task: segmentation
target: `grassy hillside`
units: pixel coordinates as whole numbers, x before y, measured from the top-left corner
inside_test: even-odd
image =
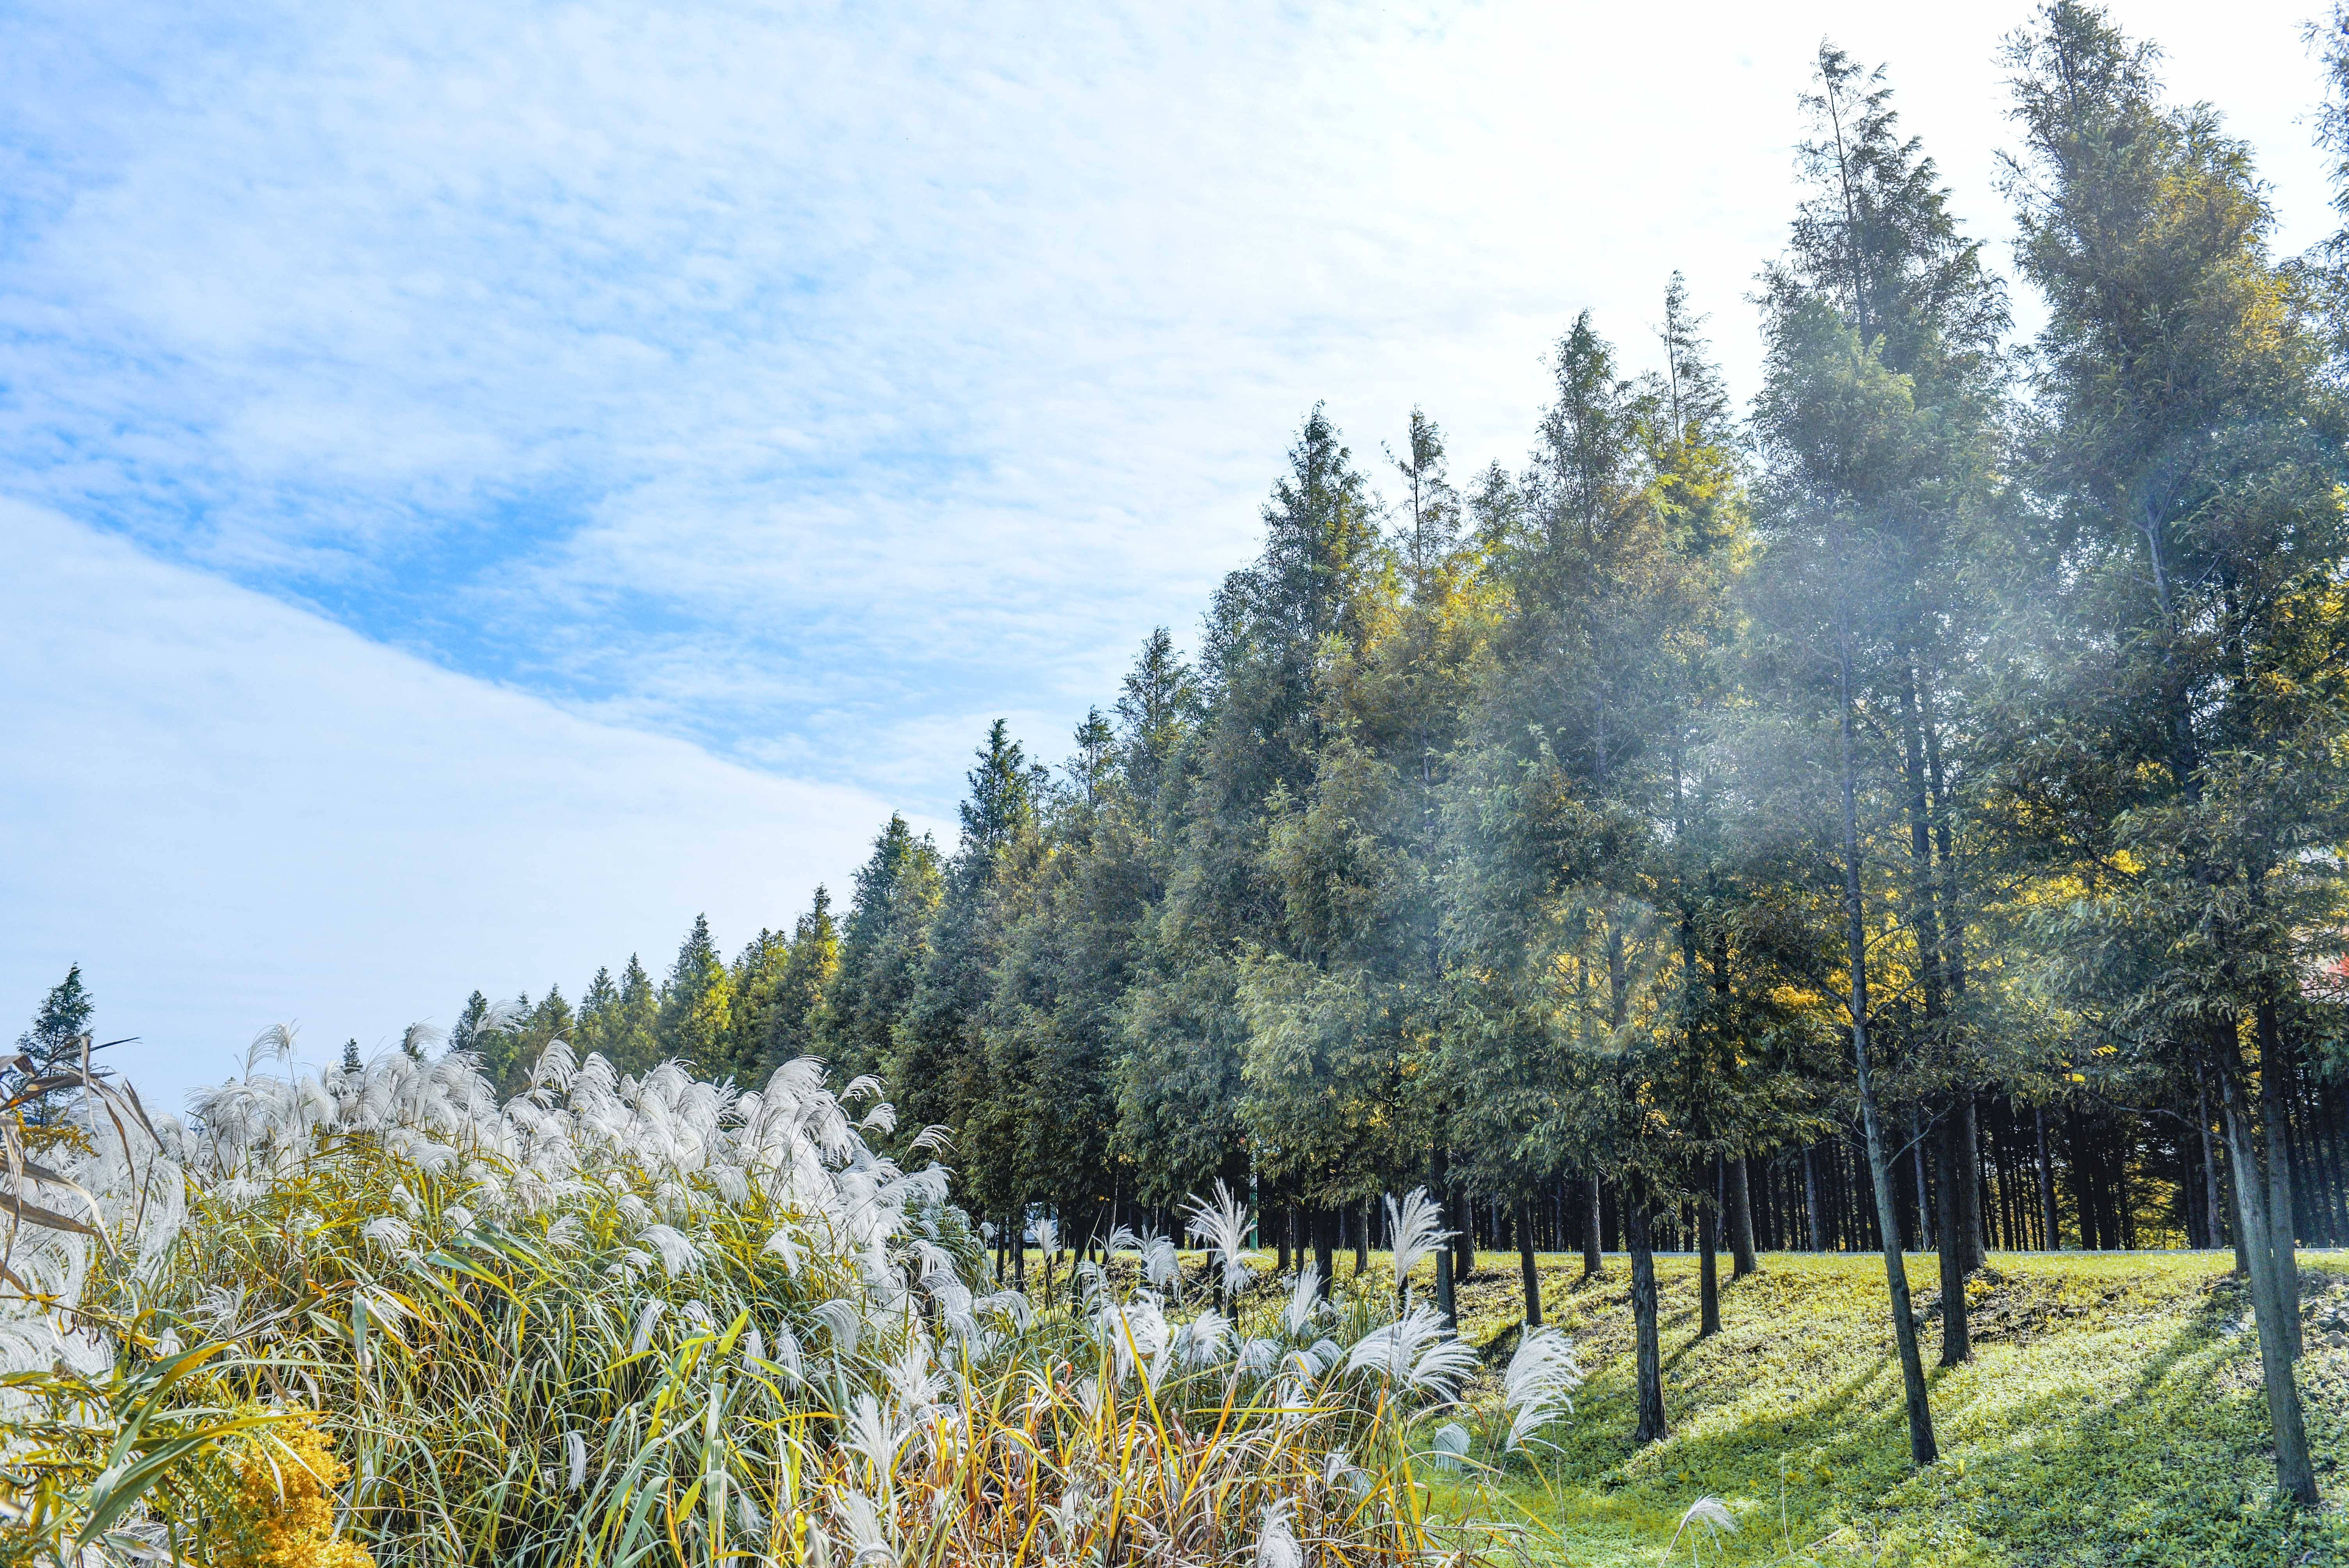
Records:
[[[1539,1526],[1538,1555],[1583,1566],[1659,1563],[1683,1509],[1704,1493],[1723,1498],[1742,1528],[1703,1550],[1704,1563],[2010,1564],[2349,1564],[2349,1253],[2303,1253],[2310,1335],[2302,1377],[2326,1513],[2308,1520],[2273,1509],[2248,1296],[2227,1280],[2223,1254],[1998,1254],[1971,1289],[1978,1354],[1971,1366],[1932,1372],[1932,1400],[1943,1460],[1921,1474],[1908,1471],[1900,1387],[1878,1258],[1770,1254],[1758,1276],[1723,1286],[1722,1335],[1699,1343],[1695,1261],[1661,1259],[1670,1439],[1633,1449],[1627,1262],[1612,1256],[1601,1281],[1581,1284],[1578,1255],[1541,1259],[1550,1320],[1572,1333],[1590,1378],[1541,1474],[1515,1466],[1506,1490]],[[1513,1343],[1520,1307],[1515,1257],[1491,1254],[1463,1291],[1464,1332],[1500,1355]],[[1938,1291],[1921,1290],[1929,1366],[1938,1337]],[[1929,1257],[1911,1260],[1912,1281],[1932,1278]]]

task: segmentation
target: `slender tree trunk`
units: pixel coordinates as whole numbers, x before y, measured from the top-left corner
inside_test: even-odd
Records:
[[[2291,1064],[2277,1010],[2271,1000],[2258,1006],[2257,1024],[2261,1052],[2261,1107],[2266,1149],[2271,1257],[2275,1277],[2274,1292],[2290,1351],[2296,1359],[2303,1351],[2300,1310],[2301,1292],[2296,1253],[2296,1212],[2286,1138]]]
[[[2293,1354],[2282,1322],[2282,1304],[2276,1295],[2276,1271],[2263,1259],[2255,1258],[2248,1273],[2260,1342],[2262,1378],[2275,1441],[2278,1490],[2294,1503],[2312,1508],[2320,1504],[2305,1433],[2303,1414],[2294,1376]],[[2263,1242],[2271,1234],[2250,1134],[2240,1110],[2233,1068],[2223,1055],[2235,1047],[2231,1037],[2217,1041],[2223,1057],[2218,1067],[2223,1118],[2233,1173],[2239,1234]],[[2218,1029],[2230,1037],[2232,1029],[2221,1024]]]
[[[1448,1243],[1440,1243],[1435,1249],[1435,1286],[1437,1309],[1447,1327],[1456,1331],[1458,1324],[1454,1273],[1454,1254]],[[1448,1191],[1448,1151],[1440,1146],[1433,1152],[1431,1172],[1433,1190],[1440,1195]]]
[[[1717,1254],[1720,1210],[1715,1202],[1701,1199],[1698,1205],[1697,1225],[1699,1235],[1701,1285],[1700,1339],[1721,1332]],[[1723,1182],[1721,1160],[1715,1159],[1714,1171],[1716,1191]]]
[[[1335,1247],[1333,1233],[1337,1226],[1337,1211],[1315,1203],[1309,1211],[1309,1223],[1313,1238],[1315,1265],[1318,1272],[1318,1294],[1322,1301],[1330,1299],[1333,1284]]]
[[[1819,1181],[1817,1146],[1812,1145],[1804,1150],[1804,1174],[1807,1230],[1807,1250],[1817,1253],[1827,1249],[1827,1238]]]
[[[1599,1177],[1595,1171],[1586,1174],[1581,1182],[1583,1279],[1599,1278],[1603,1271],[1602,1241],[1602,1193]]]
[[[1626,1239],[1631,1264],[1631,1301],[1635,1322],[1637,1405],[1638,1419],[1632,1440],[1640,1445],[1670,1436],[1661,1385],[1661,1355],[1658,1284],[1655,1274],[1650,1202],[1645,1178],[1634,1175],[1626,1181],[1623,1196]]]
[[[1744,1278],[1757,1271],[1754,1224],[1747,1157],[1742,1154],[1728,1162],[1728,1202],[1729,1231],[1733,1262],[1733,1280]]]
[[[1931,1184],[1928,1180],[1927,1137],[1924,1123],[1919,1115],[1912,1113],[1910,1123],[1912,1135],[1911,1150],[1917,1201],[1918,1232],[1918,1251],[1933,1250],[1934,1228],[1931,1218]]]
[[[1847,600],[1838,593],[1837,631],[1840,717],[1839,752],[1847,952],[1850,991],[1848,1001],[1857,1093],[1905,1390],[1913,1463],[1920,1467],[1933,1463],[1938,1454],[1899,1235],[1896,1199],[1873,1087],[1868,1039],[1870,1008],[1862,882],[1857,834],[1851,634]]]
[[[1954,1109],[1943,1119],[1935,1140],[1939,1165],[1937,1191],[1940,1210],[1938,1262],[1942,1318],[1940,1364],[1945,1367],[1960,1365],[1971,1358],[1970,1316],[1965,1290],[1967,1270],[1962,1247],[1961,1190],[1965,1183],[1960,1164],[1958,1120]]]
[[[2043,1228],[2043,1246],[2047,1251],[2058,1251],[2061,1245],[2054,1186],[2046,1130],[2044,1106],[2034,1106],[2033,1110],[2034,1133],[2036,1148],[2036,1185]]]
[[[1454,1211],[1459,1215],[1452,1244],[1457,1254],[1454,1264],[1456,1276],[1461,1279],[1473,1278],[1476,1270],[1475,1214],[1474,1199],[1463,1190]]]
[[[1961,1202],[1959,1233],[1965,1270],[1970,1273],[1982,1266],[1986,1260],[1982,1222],[1982,1188],[1976,1097],[1970,1088],[1961,1096],[1955,1118],[1959,1124],[1961,1169],[1957,1184]]]
[[[1537,1264],[1532,1208],[1526,1200],[1520,1199],[1516,1210],[1516,1237],[1522,1283],[1525,1295],[1525,1324],[1529,1326],[1540,1326],[1543,1322],[1538,1274]]]

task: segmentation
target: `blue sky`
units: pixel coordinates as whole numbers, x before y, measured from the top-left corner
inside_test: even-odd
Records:
[[[1459,469],[1521,459],[1543,393],[1542,351],[1583,307],[1642,365],[1666,274],[1684,269],[1741,395],[1756,358],[1746,290],[1788,215],[1795,96],[1820,36],[1881,61],[1979,232],[2004,235],[1992,155],[2004,138],[1994,46],[2024,8],[1772,5],[678,6],[385,5],[360,6],[11,5],[0,73],[0,530],[16,544],[0,721],[42,741],[0,764],[1,1007],[26,1013],[67,962],[81,961],[140,1076],[173,1089],[213,1075],[263,1024],[298,1017],[314,1051],[450,1013],[467,989],[577,988],[597,964],[665,955],[698,908],[730,947],[843,879],[887,810],[947,822],[970,746],[998,713],[1047,758],[1158,622],[1188,639],[1213,581],[1252,550],[1257,505],[1302,411],[1325,398],[1368,468],[1417,402],[1446,426]],[[2124,5],[2121,19],[2169,46],[2174,88],[2215,101],[2258,148],[2295,249],[2328,225],[2307,119],[2319,90],[2296,5]]]

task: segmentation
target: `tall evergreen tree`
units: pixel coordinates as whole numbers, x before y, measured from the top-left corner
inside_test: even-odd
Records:
[[[817,1052],[823,1024],[822,1011],[840,965],[840,939],[833,919],[829,890],[819,883],[807,912],[798,916],[765,1013],[760,1049],[750,1066],[751,1080],[760,1084],[781,1064]]]
[[[1294,959],[1269,860],[1268,821],[1309,793],[1322,733],[1316,671],[1328,650],[1358,639],[1385,560],[1371,493],[1336,428],[1318,407],[1307,418],[1263,514],[1267,542],[1256,564],[1226,577],[1207,620],[1201,721],[1185,748],[1180,851],[1171,861],[1167,892],[1144,940],[1144,977],[1125,1008],[1129,1046],[1120,1094],[1130,1139],[1174,1196],[1217,1173],[1237,1178],[1247,1156],[1235,1108],[1242,1044],[1249,1033],[1239,995],[1240,960],[1259,949]]]
[[[610,1060],[612,1054],[607,1042],[607,1030],[616,1017],[620,991],[607,966],[600,966],[582,995],[576,1023],[576,1047],[582,1057],[599,1053]]]
[[[91,1047],[89,1026],[95,1006],[76,965],[70,965],[67,975],[46,995],[29,1026],[17,1039],[16,1050],[20,1062],[0,1074],[0,1088],[11,1096],[23,1092],[26,1085],[46,1078],[78,1073],[83,1068],[86,1051]],[[24,1112],[27,1121],[39,1127],[61,1122],[69,1113],[76,1099],[70,1090],[54,1090],[37,1095]]]
[[[634,953],[624,968],[614,1002],[601,1016],[595,1048],[603,1052],[619,1072],[639,1076],[660,1063],[662,1051],[658,1031],[659,1004],[657,989]]]
[[[704,1072],[723,1072],[731,1067],[733,980],[711,940],[706,915],[698,914],[660,990],[657,1033],[662,1058],[684,1060]]]
[[[881,1071],[891,1050],[895,1027],[909,1003],[927,956],[929,925],[942,894],[942,872],[936,850],[927,835],[916,835],[900,816],[893,814],[855,877],[850,910],[840,937],[837,964],[813,1031],[816,1049],[848,1076]]]
[[[1004,940],[1003,897],[1021,872],[1013,856],[1032,834],[1041,777],[999,718],[993,723],[967,778],[970,792],[959,808],[961,833],[957,851],[946,868],[942,895],[928,934],[928,950],[905,1007],[893,1030],[887,1072],[900,1111],[915,1122],[963,1126],[968,1109],[985,1099],[983,1016]]]
[[[2330,768],[2341,720],[2339,638],[2316,635],[2345,551],[2341,497],[2344,427],[2301,273],[2273,263],[2265,246],[2272,219],[2244,144],[2227,136],[2212,108],[2164,104],[2152,47],[2127,39],[2099,10],[2064,0],[2009,43],[2021,150],[2010,164],[2023,270],[2048,301],[2034,387],[2050,432],[2033,479],[2060,513],[2065,547],[2052,598],[2062,616],[2033,672],[2054,698],[2016,738],[2002,779],[2011,817],[2085,878],[2088,892],[2051,923],[2072,991],[2102,1024],[2113,1068],[2213,1086],[2226,1135],[2240,1239],[2246,1246],[2282,1493],[2306,1505],[2318,1501],[2294,1371],[2300,1321],[2285,1089],[2301,1047],[2290,1025],[2302,995],[2312,862],[2296,846],[2333,835]],[[2088,804],[2051,818],[2038,801]]]

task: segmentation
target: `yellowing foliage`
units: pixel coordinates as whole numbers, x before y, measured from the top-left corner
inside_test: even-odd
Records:
[[[243,1514],[220,1563],[222,1568],[374,1568],[374,1559],[363,1545],[336,1537],[333,1488],[345,1479],[346,1470],[309,1417],[280,1427],[268,1439],[250,1441],[233,1460]]]

